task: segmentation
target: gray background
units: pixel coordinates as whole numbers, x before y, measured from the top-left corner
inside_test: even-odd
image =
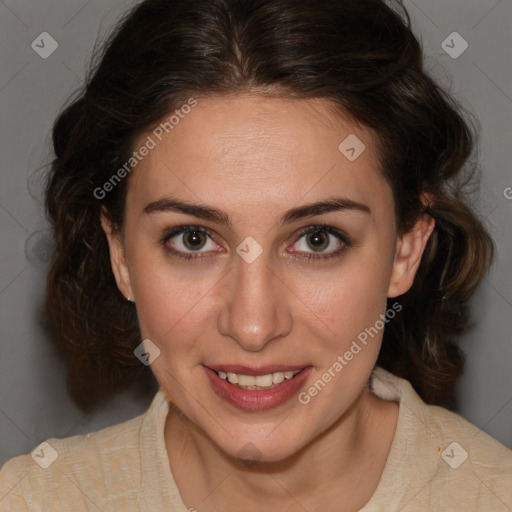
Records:
[[[48,250],[41,196],[41,175],[51,158],[49,146],[51,125],[61,106],[80,84],[95,44],[104,37],[122,12],[134,3],[120,0],[0,0],[0,234],[0,324],[1,328],[0,389],[0,465],[10,457],[29,451],[48,437],[62,437],[83,433],[122,421],[143,412],[151,399],[126,392],[95,413],[85,414],[72,404],[66,392],[65,368],[53,351],[40,316]],[[478,154],[482,168],[482,188],[475,204],[495,239],[498,250],[495,265],[472,302],[476,326],[460,340],[467,355],[466,371],[459,384],[457,412],[508,446],[512,448],[512,346],[510,342],[512,326],[512,177],[510,161],[512,98],[511,72],[512,26],[512,0],[405,0],[413,21],[413,29],[424,45],[427,69],[479,119],[481,126]],[[30,45],[43,32],[49,32],[59,45],[52,55],[43,60]],[[468,49],[456,59],[448,55],[441,45],[452,32],[458,32],[468,43]],[[457,51],[461,43],[447,41]]]

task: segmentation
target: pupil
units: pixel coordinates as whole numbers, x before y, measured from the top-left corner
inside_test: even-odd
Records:
[[[312,233],[309,238],[311,247],[317,250],[320,249],[327,247],[328,243],[328,239],[325,235],[325,233],[321,231],[317,231],[317,232]]]
[[[189,233],[187,237],[186,235],[184,242],[187,247],[192,249],[196,249],[203,244],[202,236],[203,238],[203,233],[202,233],[198,231],[189,231]]]

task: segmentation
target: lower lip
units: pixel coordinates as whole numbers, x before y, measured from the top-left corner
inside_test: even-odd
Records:
[[[312,365],[307,367],[294,377],[271,389],[265,390],[248,390],[240,388],[219,377],[215,371],[203,366],[206,373],[216,394],[230,404],[239,409],[250,411],[257,411],[271,409],[283,404],[293,397],[304,384],[313,369]]]

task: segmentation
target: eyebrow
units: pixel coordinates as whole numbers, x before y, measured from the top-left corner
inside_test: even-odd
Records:
[[[148,214],[167,212],[175,212],[190,215],[222,225],[227,227],[231,227],[231,223],[227,214],[219,209],[207,206],[192,203],[168,197],[165,197],[150,203],[142,211]],[[356,211],[368,214],[371,214],[371,210],[367,205],[345,198],[333,198],[327,200],[308,204],[293,208],[284,213],[279,220],[278,225],[288,224],[298,220],[315,216],[326,213],[338,211]]]

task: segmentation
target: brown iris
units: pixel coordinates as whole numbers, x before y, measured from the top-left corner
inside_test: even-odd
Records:
[[[329,238],[328,234],[324,231],[319,230],[314,232],[309,233],[306,239],[308,244],[310,248],[316,251],[320,251],[326,248],[329,244]]]
[[[195,250],[201,248],[205,244],[206,240],[206,235],[204,232],[197,230],[191,230],[186,232],[185,236],[183,238],[183,242],[186,247],[191,250]]]

